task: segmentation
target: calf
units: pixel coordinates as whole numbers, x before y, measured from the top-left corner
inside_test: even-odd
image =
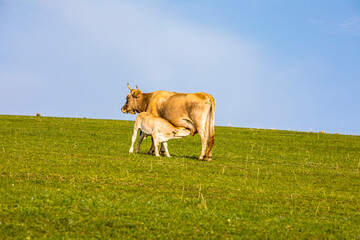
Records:
[[[149,113],[145,112],[140,112],[137,116],[134,126],[134,132],[133,130],[131,149],[130,147],[129,153],[133,153],[133,146],[137,135],[138,129],[141,129],[141,132],[136,149],[136,152],[139,152],[140,145],[145,136],[152,135],[153,141],[155,148],[155,155],[160,157],[158,147],[161,142],[165,148],[165,154],[167,157],[171,157],[168,150],[167,143],[168,139],[181,138],[190,135],[191,131],[188,129],[181,127],[176,127],[163,118],[157,117]]]

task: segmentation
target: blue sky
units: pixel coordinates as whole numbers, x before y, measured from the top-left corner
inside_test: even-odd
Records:
[[[40,113],[45,116],[78,117],[109,119],[134,120],[134,116],[120,113],[128,91],[126,84],[137,85],[145,92],[164,90],[180,92],[207,92],[213,95],[217,103],[216,116],[216,125],[225,126],[260,128],[271,128],[302,131],[324,131],[332,133],[360,134],[360,1],[229,1],[97,1],[93,0],[35,1],[5,1],[0,1],[0,114],[33,115]]]

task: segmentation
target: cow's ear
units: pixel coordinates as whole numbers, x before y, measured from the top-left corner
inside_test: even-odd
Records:
[[[141,96],[142,92],[143,91],[137,90],[132,90],[132,96],[135,98],[137,98]]]

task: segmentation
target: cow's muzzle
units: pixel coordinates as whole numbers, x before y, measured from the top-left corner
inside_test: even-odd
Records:
[[[130,113],[131,114],[136,114],[137,112],[136,111],[132,109],[128,109],[122,108],[121,111],[126,114]]]

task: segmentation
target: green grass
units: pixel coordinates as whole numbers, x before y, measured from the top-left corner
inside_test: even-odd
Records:
[[[360,137],[356,136],[220,127],[216,127],[216,139],[212,162],[197,161],[201,148],[199,136],[169,141],[169,150],[172,158],[149,156],[145,154],[151,145],[149,137],[143,143],[140,154],[129,154],[133,121],[123,121],[16,116],[0,116],[0,238],[18,238],[22,239],[41,238],[113,238],[117,239],[132,238],[152,238],[185,239],[194,238],[217,239],[237,238],[276,239],[360,239]]]

